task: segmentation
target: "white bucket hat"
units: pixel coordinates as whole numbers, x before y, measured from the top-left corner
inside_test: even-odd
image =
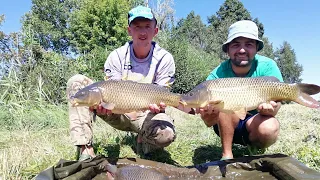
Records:
[[[239,37],[243,37],[251,39],[257,40],[259,44],[257,52],[258,51],[260,51],[264,46],[264,44],[262,40],[258,38],[258,28],[256,24],[252,21],[248,20],[241,20],[231,25],[228,30],[228,38],[226,42],[222,45],[222,50],[225,52],[227,52],[227,44],[231,42],[234,39]]]

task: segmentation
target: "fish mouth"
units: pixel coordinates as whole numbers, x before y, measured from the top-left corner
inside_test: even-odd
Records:
[[[77,98],[76,98],[73,96],[72,95],[69,99],[69,103],[70,102],[72,107],[80,106],[79,105],[78,101],[77,103]]]

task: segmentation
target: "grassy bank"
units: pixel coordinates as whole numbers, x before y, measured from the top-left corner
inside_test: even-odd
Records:
[[[19,112],[9,112],[6,108],[1,109],[0,114],[0,176],[4,179],[28,179],[33,178],[36,174],[50,166],[56,164],[61,158],[66,159],[75,159],[75,149],[70,143],[68,126],[69,126],[66,106],[49,106],[44,108],[29,109]],[[283,153],[298,159],[309,167],[319,171],[320,169],[320,112],[295,104],[290,104],[282,107],[278,115],[281,127],[279,138],[276,143],[267,149],[266,153]],[[150,158],[157,161],[186,166],[220,159],[221,149],[220,140],[211,128],[207,128],[201,121],[200,118],[185,114],[174,109],[168,108],[170,114],[174,117],[178,139],[162,152]],[[99,154],[116,157],[140,157],[133,151],[134,143],[134,138],[132,134],[116,130],[107,125],[104,121],[98,120],[94,126],[94,135],[95,147]],[[234,145],[234,151],[235,157],[239,157],[248,154],[247,149],[241,146]],[[15,116],[10,115],[15,113]]]

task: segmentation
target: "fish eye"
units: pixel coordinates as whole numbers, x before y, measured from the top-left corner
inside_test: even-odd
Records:
[[[190,91],[189,96],[193,96],[194,95],[192,91],[191,93]]]

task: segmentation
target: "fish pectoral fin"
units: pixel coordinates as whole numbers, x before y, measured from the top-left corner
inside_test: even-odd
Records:
[[[75,107],[79,106],[79,103],[72,103],[72,107]]]
[[[131,121],[133,121],[137,120],[139,115],[138,114],[136,111],[132,111],[134,112],[126,113],[125,114]]]
[[[111,103],[107,103],[101,102],[102,107],[104,107],[104,108],[109,110],[113,110],[115,106],[115,104]]]
[[[188,105],[185,101],[181,100],[180,99],[179,104],[183,106],[187,106]]]
[[[236,111],[233,112],[239,117],[239,119],[244,120],[246,116],[247,112],[245,108],[242,108]]]
[[[212,106],[215,107],[217,107],[219,109],[224,109],[224,101],[220,100],[215,100],[213,101],[208,101],[207,105],[208,104]]]
[[[209,99],[208,104],[219,104],[224,101],[221,100],[210,100]]]

